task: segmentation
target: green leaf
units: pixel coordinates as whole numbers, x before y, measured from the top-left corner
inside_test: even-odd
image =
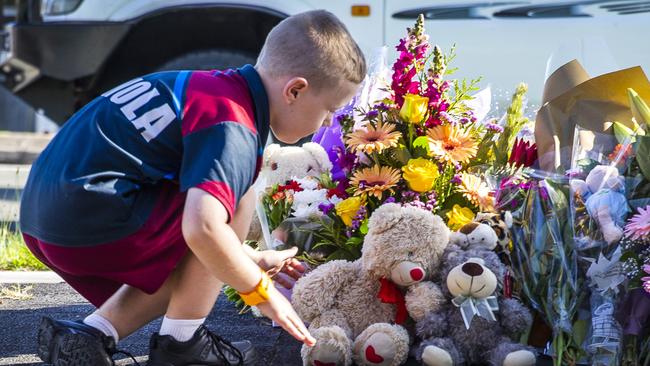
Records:
[[[416,147],[420,147],[425,149],[428,154],[430,152],[429,147],[429,142],[427,137],[425,136],[419,136],[421,137],[417,137],[413,142],[413,146]]]
[[[615,121],[612,126],[614,133],[615,137],[619,144],[625,143],[628,138],[633,144],[636,140],[634,131],[630,128],[619,122]]]
[[[636,151],[636,159],[639,165],[639,167],[645,178],[650,180],[650,136],[637,136]]]
[[[587,335],[590,325],[588,321],[584,319],[578,319],[573,325],[573,339],[574,343],[578,345],[582,345]]]
[[[589,158],[585,158],[577,161],[577,165],[582,171],[587,172],[591,171],[594,168],[598,165],[599,165],[598,161]]]
[[[398,149],[394,154],[395,158],[400,164],[405,165],[406,165],[411,157],[412,157],[408,149]]]
[[[362,238],[353,236],[347,240],[346,245],[350,247],[357,247],[362,245],[363,244],[363,240]]]
[[[367,234],[368,232],[368,219],[365,219],[362,223],[359,229],[359,231],[363,234]]]

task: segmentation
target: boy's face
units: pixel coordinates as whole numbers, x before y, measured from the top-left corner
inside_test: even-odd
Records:
[[[305,78],[295,77],[287,80],[282,87],[281,98],[270,96],[271,110],[271,128],[277,139],[285,143],[295,143],[300,139],[315,132],[323,125],[329,126],[333,113],[347,104],[355,94],[359,85],[349,81],[341,81],[338,86],[317,88],[311,86]]]

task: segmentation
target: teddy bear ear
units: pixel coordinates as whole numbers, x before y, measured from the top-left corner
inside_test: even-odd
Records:
[[[326,172],[332,170],[332,164],[324,148],[320,144],[309,142],[302,145],[302,148],[311,154],[311,155],[316,161],[319,166],[319,170],[322,172]]]
[[[266,147],[263,154],[263,162],[266,167],[270,164],[271,157],[282,148],[279,144],[271,144]]]
[[[396,225],[402,218],[404,214],[400,205],[393,203],[389,203],[381,206],[374,211],[369,219],[368,224],[369,230],[376,234],[380,234]]]

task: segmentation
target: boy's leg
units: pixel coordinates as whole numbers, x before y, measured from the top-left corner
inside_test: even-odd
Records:
[[[163,315],[173,319],[196,319],[205,318],[211,310],[221,289],[222,283],[209,273],[192,253],[188,251],[184,258],[156,293],[150,295],[136,288],[127,285],[123,286],[101,306],[97,309],[95,313],[109,320],[122,339],[153,320]]]
[[[146,324],[164,314],[170,319],[198,319],[205,318],[212,309],[221,290],[223,283],[213,276],[192,253],[189,249],[184,258],[156,293],[149,295],[138,289],[130,286],[124,286],[99,308],[95,313],[109,320],[118,332],[120,338],[124,338]],[[255,193],[251,188],[245,196],[241,199],[230,225],[242,242],[246,238],[252,217],[254,213]]]

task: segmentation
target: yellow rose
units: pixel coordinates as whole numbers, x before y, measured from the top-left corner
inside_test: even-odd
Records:
[[[466,207],[462,207],[457,204],[455,204],[452,209],[452,210],[446,213],[448,220],[448,225],[453,231],[459,230],[463,226],[473,220],[475,216],[471,209]]]
[[[350,197],[336,204],[335,209],[337,214],[347,226],[351,226],[353,218],[355,217],[360,207],[361,207],[362,201],[360,197]]]
[[[423,193],[431,190],[433,187],[435,179],[439,177],[439,173],[437,165],[428,159],[420,158],[415,159],[410,159],[406,166],[402,167],[403,177],[407,182],[410,189],[417,192]]]
[[[428,104],[429,98],[414,94],[406,94],[404,98],[404,102],[402,107],[400,111],[400,117],[406,121],[411,123],[418,124],[422,122],[427,112],[428,108]]]

